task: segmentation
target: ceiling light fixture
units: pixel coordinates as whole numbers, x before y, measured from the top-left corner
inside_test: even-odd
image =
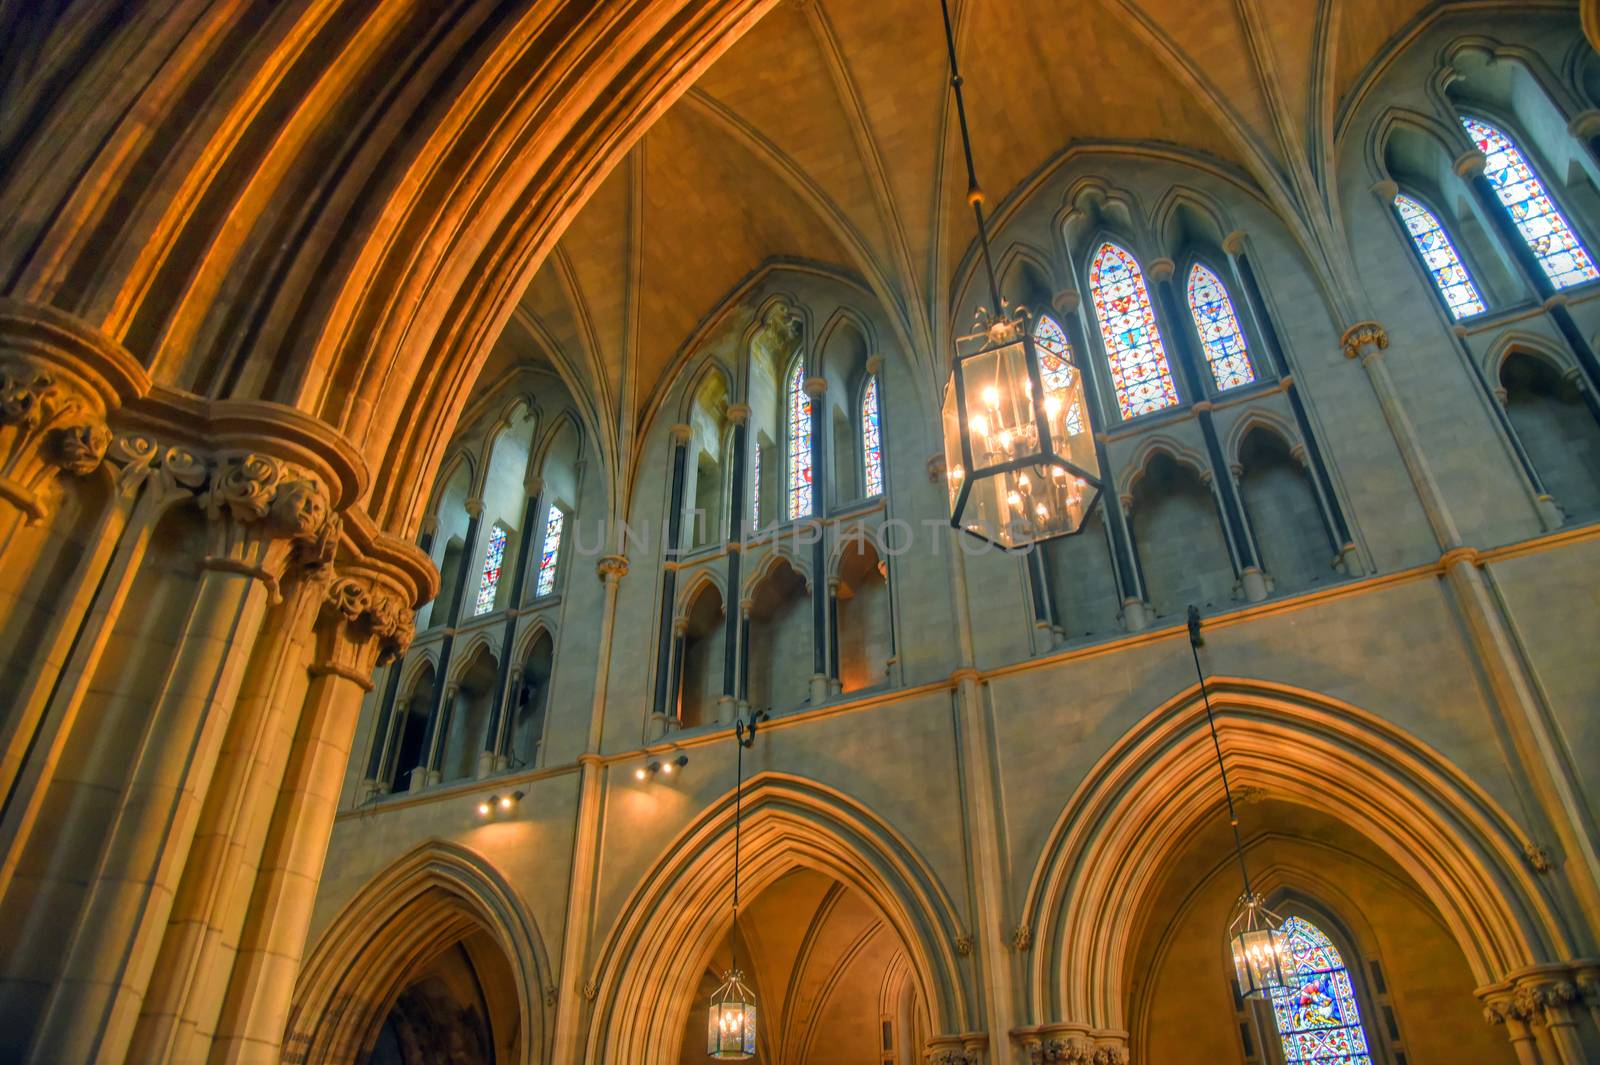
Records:
[[[950,377],[943,400],[944,456],[952,526],[1009,550],[1080,531],[1100,492],[1099,464],[1079,370],[1052,353],[1050,366],[1043,368],[1033,333],[1033,318],[1024,307],[1007,308],[994,269],[983,208],[984,196],[977,180],[948,0],[941,1],[951,78],[968,178],[967,200],[975,214],[979,250],[989,289],[990,307],[978,307],[974,332],[954,341]]]
[[[754,744],[758,723],[766,718],[765,712],[756,711],[747,724],[742,718],[736,722],[736,743],[735,843],[732,900],[732,926],[729,933],[730,965],[724,974],[723,982],[712,995],[708,1016],[707,1053],[711,1058],[721,1060],[746,1060],[755,1056],[757,1008],[753,994],[745,984],[737,962],[740,851],[742,814],[742,752]],[[687,759],[680,755],[677,764],[683,765]]]
[[[1243,882],[1243,891],[1236,903],[1230,920],[1228,935],[1240,993],[1246,998],[1267,996],[1285,985],[1283,965],[1287,944],[1282,931],[1283,921],[1252,888],[1242,846],[1238,820],[1198,651],[1204,643],[1201,633],[1201,617],[1198,608],[1192,605],[1188,609],[1188,628],[1192,655],[1223,787],[1236,856]]]

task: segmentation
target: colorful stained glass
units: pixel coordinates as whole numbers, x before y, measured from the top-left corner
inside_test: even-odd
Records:
[[[1494,187],[1500,199],[1554,287],[1561,289],[1600,278],[1600,272],[1523,154],[1507,134],[1481,119],[1462,116],[1463,125],[1486,157],[1485,175]]]
[[[1283,922],[1290,963],[1285,965],[1286,986],[1274,990],[1272,997],[1273,1010],[1287,1065],[1372,1065],[1372,1059],[1350,975],[1336,947],[1320,929],[1310,922],[1296,916]]]
[[[753,530],[759,530],[761,522],[761,502],[760,497],[762,462],[762,445],[758,442],[754,445],[753,462],[753,475],[751,479],[751,521]]]
[[[1178,395],[1142,272],[1135,258],[1123,248],[1108,242],[1099,247],[1091,268],[1090,283],[1098,321],[1108,357],[1112,382],[1122,417],[1127,419],[1178,404]]]
[[[536,595],[541,596],[549,595],[554,591],[565,516],[563,511],[553,503],[548,509],[542,550],[536,582]]]
[[[787,407],[788,479],[788,518],[793,519],[809,516],[813,509],[812,424],[812,403],[804,388],[805,374],[803,362],[797,360],[789,377],[786,392]]]
[[[870,376],[863,392],[861,408],[861,426],[863,454],[865,495],[870,498],[881,495],[883,491],[883,465],[878,380],[876,376]]]
[[[1250,383],[1256,378],[1244,336],[1226,289],[1215,273],[1202,264],[1196,262],[1191,269],[1187,285],[1187,297],[1211,375],[1218,391],[1224,391]]]
[[[475,616],[490,612],[495,606],[497,589],[502,569],[507,539],[507,529],[503,526],[496,523],[491,529],[474,611]]]
[[[1047,315],[1042,315],[1036,320],[1033,332],[1035,344],[1039,354],[1041,382],[1046,394],[1070,388],[1074,379],[1070,342],[1059,324]],[[1082,412],[1075,398],[1067,413],[1065,422],[1068,432],[1075,435],[1082,432]]]
[[[1486,307],[1470,275],[1436,216],[1417,201],[1403,194],[1397,194],[1393,202],[1396,209],[1448,309],[1456,320],[1482,313]]]

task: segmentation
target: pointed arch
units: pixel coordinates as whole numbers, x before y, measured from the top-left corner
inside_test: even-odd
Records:
[[[1462,125],[1486,159],[1484,173],[1553,287],[1559,290],[1600,279],[1600,273],[1586,248],[1522,149],[1502,127],[1474,114],[1461,114]]]
[[[1416,881],[1458,943],[1478,984],[1485,986],[1533,963],[1570,957],[1575,948],[1547,888],[1527,867],[1521,855],[1528,840],[1512,818],[1460,768],[1389,721],[1336,699],[1292,686],[1221,676],[1207,682],[1230,777],[1273,798],[1325,806],[1328,794],[1342,796],[1335,813],[1379,846]],[[1131,942],[1126,930],[1166,858],[1199,820],[1216,813],[1216,764],[1198,687],[1190,686],[1149,715],[1113,745],[1081,782],[1048,836],[1025,896],[1023,923],[1043,949],[1033,951],[1025,991],[1035,1015],[1111,1028],[1124,1028],[1124,979]]]
[[[1402,192],[1396,192],[1392,204],[1437,292],[1454,319],[1458,320],[1483,313],[1487,308],[1477,286],[1445,228],[1436,215],[1417,198]]]
[[[1157,456],[1166,455],[1180,466],[1190,469],[1203,481],[1209,484],[1211,477],[1210,466],[1203,454],[1164,434],[1145,436],[1131,455],[1118,477],[1118,495],[1125,499],[1131,496],[1134,488]]]
[[[721,603],[727,603],[727,594],[725,577],[710,566],[699,568],[683,585],[678,593],[675,609],[675,617],[685,617],[698,598],[708,586],[716,592]]]
[[[961,980],[955,944],[963,935],[958,910],[936,873],[886,821],[843,793],[812,781],[779,773],[763,773],[745,783],[741,804],[741,890],[752,896],[796,867],[812,868],[859,892],[897,935],[904,946],[934,1034],[965,1032],[978,1023],[973,991]],[[663,847],[662,858],[642,877],[600,947],[593,983],[598,990],[589,1029],[587,1060],[662,1065],[675,1061],[688,1010],[699,1005],[688,996],[728,927],[727,902],[733,867],[735,794],[730,790]]]
[[[534,919],[504,875],[484,857],[457,843],[434,839],[420,845],[376,875],[341,908],[309,954],[295,989],[284,1046],[299,1050],[298,1061],[321,1064],[364,1060],[393,1001],[421,967],[474,932],[483,932],[500,948],[514,980],[522,1052],[516,1060],[547,1060],[551,1033],[547,993],[556,987],[548,955]]]
[[[1296,426],[1288,419],[1273,411],[1259,408],[1251,408],[1235,420],[1227,433],[1224,443],[1224,452],[1232,466],[1236,468],[1240,465],[1242,444],[1252,431],[1261,429],[1277,436],[1282,439],[1296,458],[1304,462],[1305,446]]]
[[[1201,347],[1214,387],[1220,392],[1247,385],[1256,380],[1256,371],[1242,327],[1225,284],[1215,271],[1197,259],[1190,268],[1185,286],[1186,299],[1201,343]]]
[[[1090,264],[1089,286],[1109,368],[1113,392],[1123,420],[1168,408],[1180,402],[1151,297],[1138,261],[1127,249],[1107,239],[1096,250]]]

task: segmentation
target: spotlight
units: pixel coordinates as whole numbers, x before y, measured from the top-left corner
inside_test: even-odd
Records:
[[[659,760],[652,760],[648,765],[648,769],[651,774],[655,774],[661,772],[662,765]]]
[[[634,775],[637,780],[644,781],[648,775],[645,767],[641,766],[635,770]]]
[[[480,801],[477,806],[477,811],[480,817],[486,817],[490,815],[492,809],[489,801]]]
[[[680,754],[676,757],[662,764],[661,771],[664,774],[671,774],[675,768],[680,768],[686,765],[688,760],[685,755]]]
[[[501,811],[505,812],[509,812],[520,799],[524,793],[519,791],[515,791],[500,798],[498,804]]]

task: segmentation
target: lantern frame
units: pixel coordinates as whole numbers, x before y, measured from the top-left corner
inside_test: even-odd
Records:
[[[1288,981],[1284,973],[1284,961],[1288,948],[1282,929],[1283,919],[1268,908],[1260,895],[1247,890],[1237,901],[1229,927],[1229,945],[1241,996],[1247,999],[1269,997],[1273,991],[1287,986]]]
[[[743,973],[734,967],[724,972],[724,980],[711,997],[708,1014],[707,1053],[710,1058],[718,1060],[749,1060],[755,1056],[758,1009],[753,995],[743,981]],[[731,1009],[737,1011],[737,1029],[725,1030],[723,1022]]]
[[[1034,319],[1024,307],[986,320],[980,311],[980,332],[956,340],[943,406],[947,481],[954,476],[960,483],[950,492],[951,526],[1008,552],[1025,551],[1038,543],[1081,533],[1103,490],[1097,451],[1093,472],[1070,460],[1051,430],[1038,348],[1033,333]],[[1008,539],[988,535],[963,519],[978,481],[1034,470],[1037,474],[1050,467],[1062,469],[1083,483],[1081,515],[1068,530]],[[972,418],[967,401],[969,366],[981,360],[1003,360],[1005,349],[1020,345],[1026,374],[1027,407],[1032,413],[1033,448],[998,462],[979,467],[974,457]],[[1069,386],[1076,398],[1085,431],[1092,443],[1094,433],[1083,369],[1075,358],[1067,363],[1076,380]],[[953,392],[961,464],[959,470],[951,469],[949,405]],[[961,343],[974,340],[982,341],[976,349],[962,352]]]

